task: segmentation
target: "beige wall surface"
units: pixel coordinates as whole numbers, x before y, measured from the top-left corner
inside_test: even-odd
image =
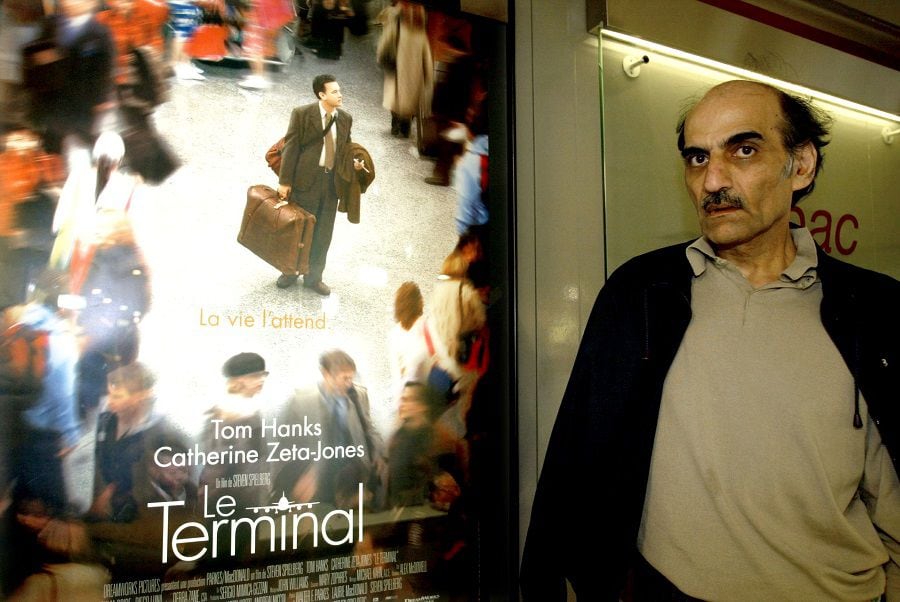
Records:
[[[775,77],[818,89],[839,97],[866,103],[892,113],[900,113],[900,79],[895,71],[715,7],[700,0],[604,0],[607,8],[607,25],[615,29],[731,64],[762,72]]]
[[[520,530],[524,538],[539,467],[587,316],[603,280],[603,223],[601,199],[601,177],[598,50],[595,38],[586,33],[583,0],[515,0],[515,20],[517,223],[518,254],[517,341],[520,459]]]

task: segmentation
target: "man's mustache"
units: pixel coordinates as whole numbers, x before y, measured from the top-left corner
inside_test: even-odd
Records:
[[[739,196],[733,195],[726,189],[720,189],[713,193],[706,195],[702,200],[701,206],[704,211],[708,211],[711,205],[717,205],[713,209],[732,207],[740,209],[743,208],[743,201]]]

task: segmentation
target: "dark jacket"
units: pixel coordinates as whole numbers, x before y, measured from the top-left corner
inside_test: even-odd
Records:
[[[617,600],[637,554],[637,542],[664,381],[691,318],[691,284],[693,275],[685,254],[686,243],[658,250],[633,259],[614,272],[599,294],[591,314],[554,427],[536,493],[523,559],[520,584],[526,601],[565,600],[565,579],[570,580],[580,600]],[[900,406],[897,402],[900,328],[900,284],[892,278],[838,261],[818,250],[818,273],[823,285],[822,322],[853,375],[896,468],[900,464]]]
[[[58,82],[56,89],[37,94],[34,100],[34,118],[43,127],[50,138],[51,152],[58,152],[56,145],[68,134],[77,134],[89,143],[97,116],[96,108],[112,98],[115,49],[109,29],[92,17],[71,40],[65,36],[64,19],[58,15],[47,19],[43,37],[55,40],[64,58],[64,81]]]
[[[186,442],[176,427],[163,417],[151,413],[145,422],[117,439],[118,416],[109,410],[99,413],[95,441],[94,496],[95,500],[109,485],[114,485],[115,489],[110,504],[112,513],[108,520],[115,522],[132,522],[145,507],[146,500],[138,499],[134,490],[147,491],[141,482],[149,480],[149,469],[155,451],[166,445],[176,450],[188,448]]]
[[[342,154],[337,157],[335,167],[335,183],[339,201],[338,210],[347,214],[348,221],[355,224],[360,223],[360,213],[361,197],[375,178],[375,168],[370,154],[363,146],[357,143],[350,143]],[[353,163],[353,159],[362,159],[365,163],[365,169],[355,170]]]

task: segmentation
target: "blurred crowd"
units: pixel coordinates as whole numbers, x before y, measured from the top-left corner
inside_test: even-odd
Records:
[[[365,546],[410,548],[429,555],[448,588],[464,591],[473,574],[471,542],[472,442],[481,435],[476,409],[492,402],[480,384],[491,362],[487,312],[491,294],[485,251],[489,227],[488,132],[484,70],[467,20],[410,2],[393,2],[376,17],[381,29],[376,58],[384,73],[383,107],[390,112],[392,135],[415,138],[420,152],[436,162],[428,183],[457,189],[456,245],[448,254],[427,299],[416,281],[401,283],[393,298],[395,324],[383,346],[391,367],[392,428],[383,433],[373,425],[366,388],[356,382],[356,361],[342,350],[328,349],[319,357],[321,378],[280,399],[268,390],[265,358],[251,351],[224,360],[221,384],[210,385],[209,398],[190,403],[204,414],[204,433],[187,434],[156,407],[154,370],[140,356],[141,324],[152,304],[151,273],[135,236],[134,217],[146,185],[162,182],[178,168],[178,161],[156,131],[152,113],[169,96],[171,81],[203,79],[193,61],[204,25],[222,26],[209,16],[240,12],[241,36],[251,70],[244,87],[267,88],[261,58],[271,54],[276,32],[291,20],[304,44],[323,58],[340,58],[344,29],[363,36],[369,25],[365,3],[318,0],[287,7],[262,0],[241,5],[139,0],[4,0],[0,28],[0,135],[0,310],[0,405],[3,409],[0,518],[0,561],[3,595],[15,599],[83,599],[101,599],[102,584],[118,580],[189,572],[205,568],[174,562],[160,566],[160,518],[146,503],[177,500],[185,502],[172,521],[197,519],[203,495],[232,494],[242,514],[280,502],[321,504],[321,508],[356,508],[403,518],[367,532]],[[198,447],[205,452],[251,449],[268,456],[262,421],[321,426],[313,439],[326,447],[358,450],[354,455],[330,460],[181,465],[172,460]],[[65,459],[86,438],[93,449],[91,502],[84,508],[70,497],[71,479]],[[250,558],[257,542],[250,536],[218,542],[233,557]],[[226,428],[252,435],[232,441],[221,435]],[[235,481],[257,474],[254,484],[232,489]]]
[[[472,481],[470,472],[471,410],[474,403],[488,403],[477,391],[489,361],[484,295],[469,279],[470,257],[477,255],[478,239],[463,236],[464,242],[445,259],[442,276],[426,303],[417,284],[407,281],[398,288],[394,304],[396,325],[385,344],[392,368],[392,424],[384,435],[373,423],[367,388],[358,382],[355,359],[340,349],[326,349],[319,357],[320,378],[285,393],[282,386],[269,391],[265,358],[254,352],[242,352],[223,361],[221,385],[212,384],[207,398],[190,403],[203,417],[203,432],[187,433],[158,407],[153,369],[138,357],[139,308],[148,309],[149,281],[144,267],[134,263],[131,270],[87,270],[92,293],[111,300],[110,304],[71,294],[71,272],[44,270],[26,302],[3,310],[0,362],[4,437],[2,517],[0,539],[3,592],[13,600],[51,599],[50,586],[64,599],[99,599],[104,583],[147,578],[175,579],[240,562],[264,563],[273,558],[272,532],[254,529],[224,530],[209,550],[190,563],[172,557],[161,563],[163,531],[192,520],[211,524],[209,510],[222,495],[232,496],[231,521],[307,505],[321,519],[332,509],[358,509],[368,516],[365,538],[344,550],[400,549],[406,558],[428,559],[445,581],[428,580],[428,586],[465,592],[473,561],[470,544],[475,524],[469,515]],[[78,499],[67,457],[79,444],[93,449],[89,505]],[[96,252],[131,242],[116,213],[110,213],[107,230],[114,241]],[[153,502],[175,502],[165,522]],[[324,552],[303,540],[300,555]],[[417,592],[414,579],[404,587]]]

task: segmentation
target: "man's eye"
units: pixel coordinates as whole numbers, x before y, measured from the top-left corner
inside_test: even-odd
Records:
[[[747,145],[743,145],[738,147],[736,151],[736,156],[743,158],[749,157],[755,154],[756,150],[754,147]]]
[[[698,167],[704,165],[708,159],[705,155],[697,155],[688,155],[685,159],[688,166],[693,167]]]

